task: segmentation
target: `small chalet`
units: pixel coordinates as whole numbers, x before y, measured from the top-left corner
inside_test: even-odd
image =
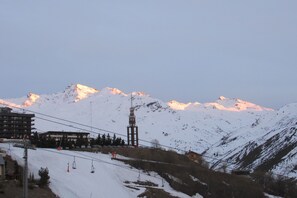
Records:
[[[61,131],[50,131],[40,134],[39,135],[41,139],[48,140],[54,140],[57,142],[63,141],[72,142],[76,143],[78,140],[81,140],[89,142],[89,134],[91,133],[83,132],[79,132]]]
[[[199,154],[190,150],[184,154],[191,160],[197,163],[201,163],[202,162],[202,158],[201,154]]]

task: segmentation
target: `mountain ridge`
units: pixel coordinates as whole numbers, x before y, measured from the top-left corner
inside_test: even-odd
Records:
[[[273,110],[273,109],[254,104],[241,99],[235,98],[230,98],[221,96],[214,102],[201,103],[199,102],[190,102],[186,103],[180,102],[176,100],[171,100],[166,103],[174,110],[193,110],[193,108],[198,108],[202,106],[207,109],[208,107],[220,110],[234,111],[251,110],[255,110],[259,111],[264,110]],[[77,102],[88,98],[92,96],[97,93],[104,92],[115,94],[120,94],[125,96],[133,94],[133,95],[146,96],[150,96],[143,92],[133,92],[128,94],[116,88],[105,87],[101,90],[77,83],[78,84],[72,84],[66,87],[66,89],[61,93],[65,94],[64,100],[71,102]],[[23,102],[23,106],[25,107],[33,105],[41,96],[47,96],[47,95],[32,93],[34,92],[30,92],[27,96],[27,100]],[[48,95],[58,95],[62,92],[57,92],[59,93],[50,94]],[[8,101],[12,101],[15,99],[1,99]],[[227,107],[223,105],[229,105]]]
[[[297,161],[294,149],[291,145],[295,145],[295,134],[290,128],[297,128],[297,104],[289,104],[278,110],[267,108],[239,99],[230,99],[222,96],[215,102],[202,104],[197,102],[191,103],[180,103],[176,101],[164,102],[141,92],[125,93],[115,88],[104,88],[100,90],[81,85],[73,85],[65,89],[68,91],[46,95],[28,94],[28,96],[17,99],[0,99],[0,104],[26,109],[84,124],[90,127],[83,130],[95,130],[94,128],[106,129],[126,136],[126,128],[128,124],[129,109],[131,105],[131,94],[139,129],[139,135],[142,140],[147,140],[140,145],[149,146],[149,142],[157,138],[162,145],[170,146],[182,152],[190,150],[203,154],[213,168],[220,168],[223,161],[230,161],[232,168],[240,168],[257,169],[269,161],[267,153],[263,152],[251,159],[255,161],[262,159],[263,164],[259,163],[247,163],[246,159],[249,153],[254,153],[261,148],[270,149],[269,145],[277,147],[275,151],[271,150],[270,153],[282,153],[275,164],[269,165],[269,170],[279,173],[283,171],[288,175],[297,176],[293,166]],[[44,120],[36,119],[35,125],[38,132],[50,130],[69,130],[69,126],[62,126]],[[277,134],[281,134],[286,140],[274,138]],[[288,166],[282,164],[283,169],[278,167],[286,160]],[[94,137],[97,133],[90,133]]]

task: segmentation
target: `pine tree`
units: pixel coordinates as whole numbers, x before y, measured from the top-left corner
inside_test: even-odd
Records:
[[[109,133],[107,135],[106,145],[109,145],[107,146],[111,145],[111,139]]]
[[[98,136],[96,140],[96,143],[94,144],[101,145],[102,144],[102,140],[100,134],[98,134]]]
[[[43,168],[41,167],[38,173],[40,177],[39,183],[38,183],[40,187],[43,187],[48,186],[50,177],[49,175],[49,171],[48,168]]]
[[[117,146],[121,145],[121,143],[122,139],[120,138],[116,138],[114,145]]]
[[[125,141],[123,140],[121,140],[121,145],[124,146],[125,145]]]
[[[104,133],[102,136],[101,145],[104,145],[102,146],[106,145],[106,137]]]
[[[117,139],[115,133],[112,140],[112,145],[117,146],[117,142],[116,141]]]

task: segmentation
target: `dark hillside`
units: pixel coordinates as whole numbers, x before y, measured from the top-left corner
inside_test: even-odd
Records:
[[[136,168],[142,169],[146,171],[152,171],[156,172],[164,178],[170,185],[170,186],[176,190],[192,196],[198,193],[204,197],[214,197],[227,198],[234,197],[247,198],[251,197],[255,198],[260,197],[258,198],[265,197],[261,186],[249,178],[241,176],[227,174],[225,173],[215,172],[200,164],[195,163],[190,160],[184,155],[179,154],[173,151],[166,151],[159,149],[137,148],[133,148],[121,147],[117,148],[103,147],[98,150],[104,153],[116,152],[121,155],[132,158],[128,160],[121,160]]]

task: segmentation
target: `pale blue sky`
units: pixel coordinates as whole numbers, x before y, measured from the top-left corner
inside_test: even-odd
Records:
[[[297,92],[295,87],[297,83],[297,0],[251,0],[247,1],[229,0],[220,1],[202,0],[94,0],[87,1],[71,0],[42,0],[28,1],[0,0],[0,57],[1,79],[0,98],[24,97],[28,92],[43,94],[61,91],[71,83],[79,83],[100,89],[107,86],[119,88],[125,92],[136,91],[143,91],[154,97],[167,101],[173,99],[183,102],[195,101],[204,102],[214,101],[221,95],[233,98],[240,98],[268,107],[278,108],[288,103],[297,102]]]

